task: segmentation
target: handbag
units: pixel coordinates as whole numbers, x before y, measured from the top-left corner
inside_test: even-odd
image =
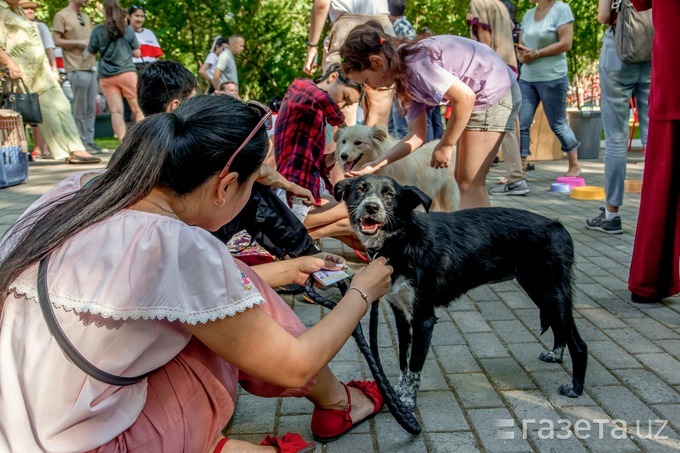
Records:
[[[256,241],[271,254],[280,260],[286,257],[292,258],[320,253],[303,223],[299,220],[282,200],[278,197],[273,189],[267,186],[255,183],[252,190],[251,197],[246,205],[232,221],[212,234],[225,243],[237,232],[244,229],[251,235],[252,241]]]
[[[52,335],[68,359],[88,375],[102,382],[116,386],[126,386],[134,384],[140,381],[156,370],[154,370],[141,376],[131,377],[124,377],[111,374],[100,369],[94,365],[81,355],[65,334],[59,325],[54,314],[47,287],[46,277],[50,254],[40,260],[38,274],[38,298],[41,309],[49,330]]]
[[[9,87],[9,91],[3,92],[3,107],[13,110],[21,114],[25,124],[37,124],[42,123],[42,115],[37,93],[31,93],[23,80],[20,77],[18,83],[15,78],[5,85]],[[23,92],[19,92],[19,88],[23,88]]]
[[[616,23],[612,25],[614,32],[617,54],[621,61],[627,64],[636,64],[649,63],[652,58],[652,49],[654,33],[651,10],[637,12],[630,0],[614,0],[611,7],[612,11],[610,22],[613,21],[614,12],[618,13]]]

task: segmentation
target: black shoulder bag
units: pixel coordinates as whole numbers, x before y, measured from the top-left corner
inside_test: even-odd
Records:
[[[37,93],[31,93],[22,78],[17,80],[12,79],[4,83],[10,88],[3,93],[3,107],[13,110],[21,114],[25,124],[37,124],[42,123],[42,115]],[[19,92],[21,88],[23,88],[23,92]]]

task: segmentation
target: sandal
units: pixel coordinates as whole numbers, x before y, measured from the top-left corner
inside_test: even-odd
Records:
[[[287,432],[283,437],[266,436],[260,445],[265,446],[273,446],[279,449],[279,453],[304,453],[313,452],[316,448],[316,444],[313,442],[309,443],[302,438],[299,434]]]
[[[306,442],[299,434],[290,432],[281,437],[277,437],[269,435],[261,442],[260,446],[273,446],[279,449],[279,453],[306,453],[314,451],[316,448],[316,444],[312,442],[310,443]],[[222,449],[229,439],[227,438],[222,438],[218,443],[212,453],[221,453]]]
[[[347,393],[348,402],[344,410],[334,409],[326,409],[314,408],[311,423],[312,436],[316,441],[325,443],[334,441],[340,438],[358,426],[375,416],[382,408],[384,404],[384,400],[379,390],[375,381],[352,381],[347,384],[343,384]],[[374,404],[374,409],[367,417],[353,424],[350,415],[352,408],[350,392],[349,387],[360,389]]]

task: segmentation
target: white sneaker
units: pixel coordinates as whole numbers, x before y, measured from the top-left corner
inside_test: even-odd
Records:
[[[530,192],[526,180],[522,179],[505,185],[501,187],[494,188],[489,191],[490,195],[525,195]]]

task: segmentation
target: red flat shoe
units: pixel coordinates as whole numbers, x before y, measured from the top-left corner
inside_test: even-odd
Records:
[[[281,437],[268,436],[262,441],[260,445],[265,446],[273,446],[279,449],[279,453],[304,453],[313,452],[316,448],[316,444],[313,442],[309,443],[302,438],[299,434],[290,432]]]
[[[325,443],[334,441],[340,438],[361,424],[375,416],[382,408],[384,404],[384,400],[379,390],[375,381],[352,381],[347,384],[343,384],[347,393],[348,403],[344,410],[334,409],[326,409],[314,408],[311,423],[311,429],[314,440]],[[350,392],[348,386],[359,389],[374,402],[373,412],[363,419],[353,424],[350,415],[352,408]]]

